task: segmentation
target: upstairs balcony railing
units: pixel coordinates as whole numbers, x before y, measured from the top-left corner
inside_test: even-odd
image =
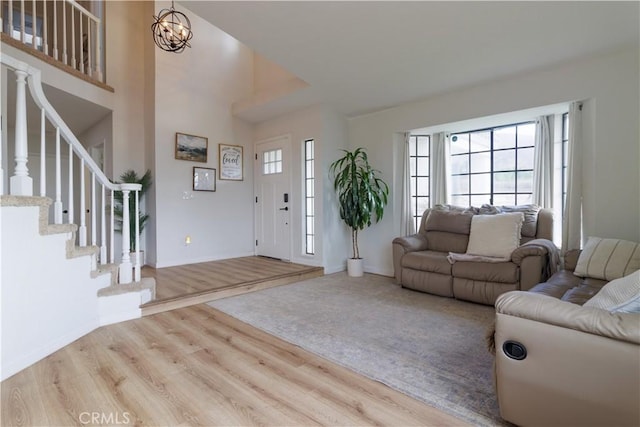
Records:
[[[141,267],[139,247],[139,196],[140,184],[117,184],[110,181],[67,125],[48,101],[42,89],[41,71],[0,51],[0,63],[9,70],[7,84],[15,84],[15,126],[12,135],[14,141],[6,141],[7,132],[0,133],[0,195],[8,185],[10,196],[34,196],[34,180],[30,175],[29,168],[39,168],[39,195],[43,197],[53,193],[53,224],[77,224],[77,244],[81,247],[92,246],[98,248],[97,254],[93,256],[93,265],[115,264],[115,252],[114,235],[115,227],[114,210],[115,192],[122,192],[122,260],[118,267],[119,275],[118,282],[122,284],[140,281]],[[39,113],[39,150],[28,150],[27,103],[27,86]],[[8,172],[10,178],[8,183],[3,182],[2,153],[11,152],[5,144],[14,144]],[[53,182],[47,181],[47,155],[54,152],[55,160]],[[130,256],[130,224],[134,224],[136,251]],[[39,153],[35,158],[39,160],[34,167],[29,164],[29,152]],[[134,197],[135,212],[129,212],[129,197]],[[0,115],[13,116],[0,109]],[[63,182],[67,182],[67,188],[63,189]],[[46,132],[47,127],[55,132]],[[62,167],[63,162],[67,164],[66,169]]]
[[[101,19],[89,11],[78,2],[73,0],[0,0],[0,9],[3,38],[18,42],[25,49],[31,49],[40,53],[58,63],[66,65],[96,81],[104,83],[103,56],[103,29]],[[97,8],[102,8],[102,1],[98,0],[83,3],[93,5]]]

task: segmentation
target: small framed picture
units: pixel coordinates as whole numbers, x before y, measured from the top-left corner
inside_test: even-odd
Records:
[[[208,138],[202,137],[180,133],[176,133],[175,152],[175,159],[193,161],[207,163]]]
[[[205,191],[216,192],[216,169],[211,168],[193,167],[193,191]]]
[[[232,180],[243,181],[243,146],[219,144],[219,170],[221,180]]]

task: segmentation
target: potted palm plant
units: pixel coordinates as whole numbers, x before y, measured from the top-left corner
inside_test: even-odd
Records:
[[[142,176],[139,176],[136,171],[130,169],[121,174],[118,184],[127,183],[134,183],[142,185],[139,191],[139,201],[150,187],[152,183],[151,171],[147,170]],[[123,193],[119,191],[114,193],[114,213],[117,231],[122,232],[123,222]],[[129,226],[130,249],[133,254],[136,250],[136,242],[135,221],[131,220]],[[148,214],[138,211],[139,229],[140,234],[141,234],[149,218]],[[130,216],[135,212],[135,198],[132,193],[128,200]],[[142,254],[140,259],[145,260]]]
[[[360,256],[358,242],[358,232],[371,225],[374,219],[376,223],[383,217],[384,209],[387,203],[389,189],[387,184],[377,175],[381,173],[370,166],[365,148],[358,148],[353,151],[344,150],[344,156],[332,163],[329,169],[338,198],[340,214],[341,218],[351,230],[351,236],[353,253],[351,258],[347,260],[347,268],[349,276],[359,277],[363,275],[363,261]]]

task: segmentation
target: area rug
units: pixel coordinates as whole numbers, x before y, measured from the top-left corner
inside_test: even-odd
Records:
[[[395,285],[391,278],[368,274],[361,278],[350,278],[343,272],[318,278],[211,302],[209,305],[247,323],[406,394],[473,424],[486,426],[507,425],[500,419],[493,386],[492,357],[487,350],[484,336],[494,317],[494,308],[407,290]]]

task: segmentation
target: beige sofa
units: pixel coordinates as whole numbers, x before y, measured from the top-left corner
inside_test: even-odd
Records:
[[[537,285],[528,292],[511,292],[501,295],[496,302],[495,349],[495,375],[496,391],[502,418],[515,424],[525,426],[640,426],[640,314],[611,312],[606,310],[582,305],[594,297],[608,281],[579,277],[573,273],[580,252],[574,251],[565,255],[565,269],[553,275],[549,281]],[[639,275],[634,278],[636,289],[640,289]]]
[[[512,252],[508,260],[504,262],[450,261],[450,253],[465,253],[470,240],[471,221],[474,215],[496,212],[496,207],[486,205],[481,208],[438,207],[424,212],[418,233],[405,237],[399,237],[393,240],[393,257],[396,282],[407,288],[443,296],[492,305],[500,294],[514,290],[526,290],[547,279],[557,266],[557,250],[551,241],[553,233],[553,214],[551,210],[541,209],[528,205],[521,207],[509,207],[510,211],[523,212],[525,219],[521,232],[520,246]]]

